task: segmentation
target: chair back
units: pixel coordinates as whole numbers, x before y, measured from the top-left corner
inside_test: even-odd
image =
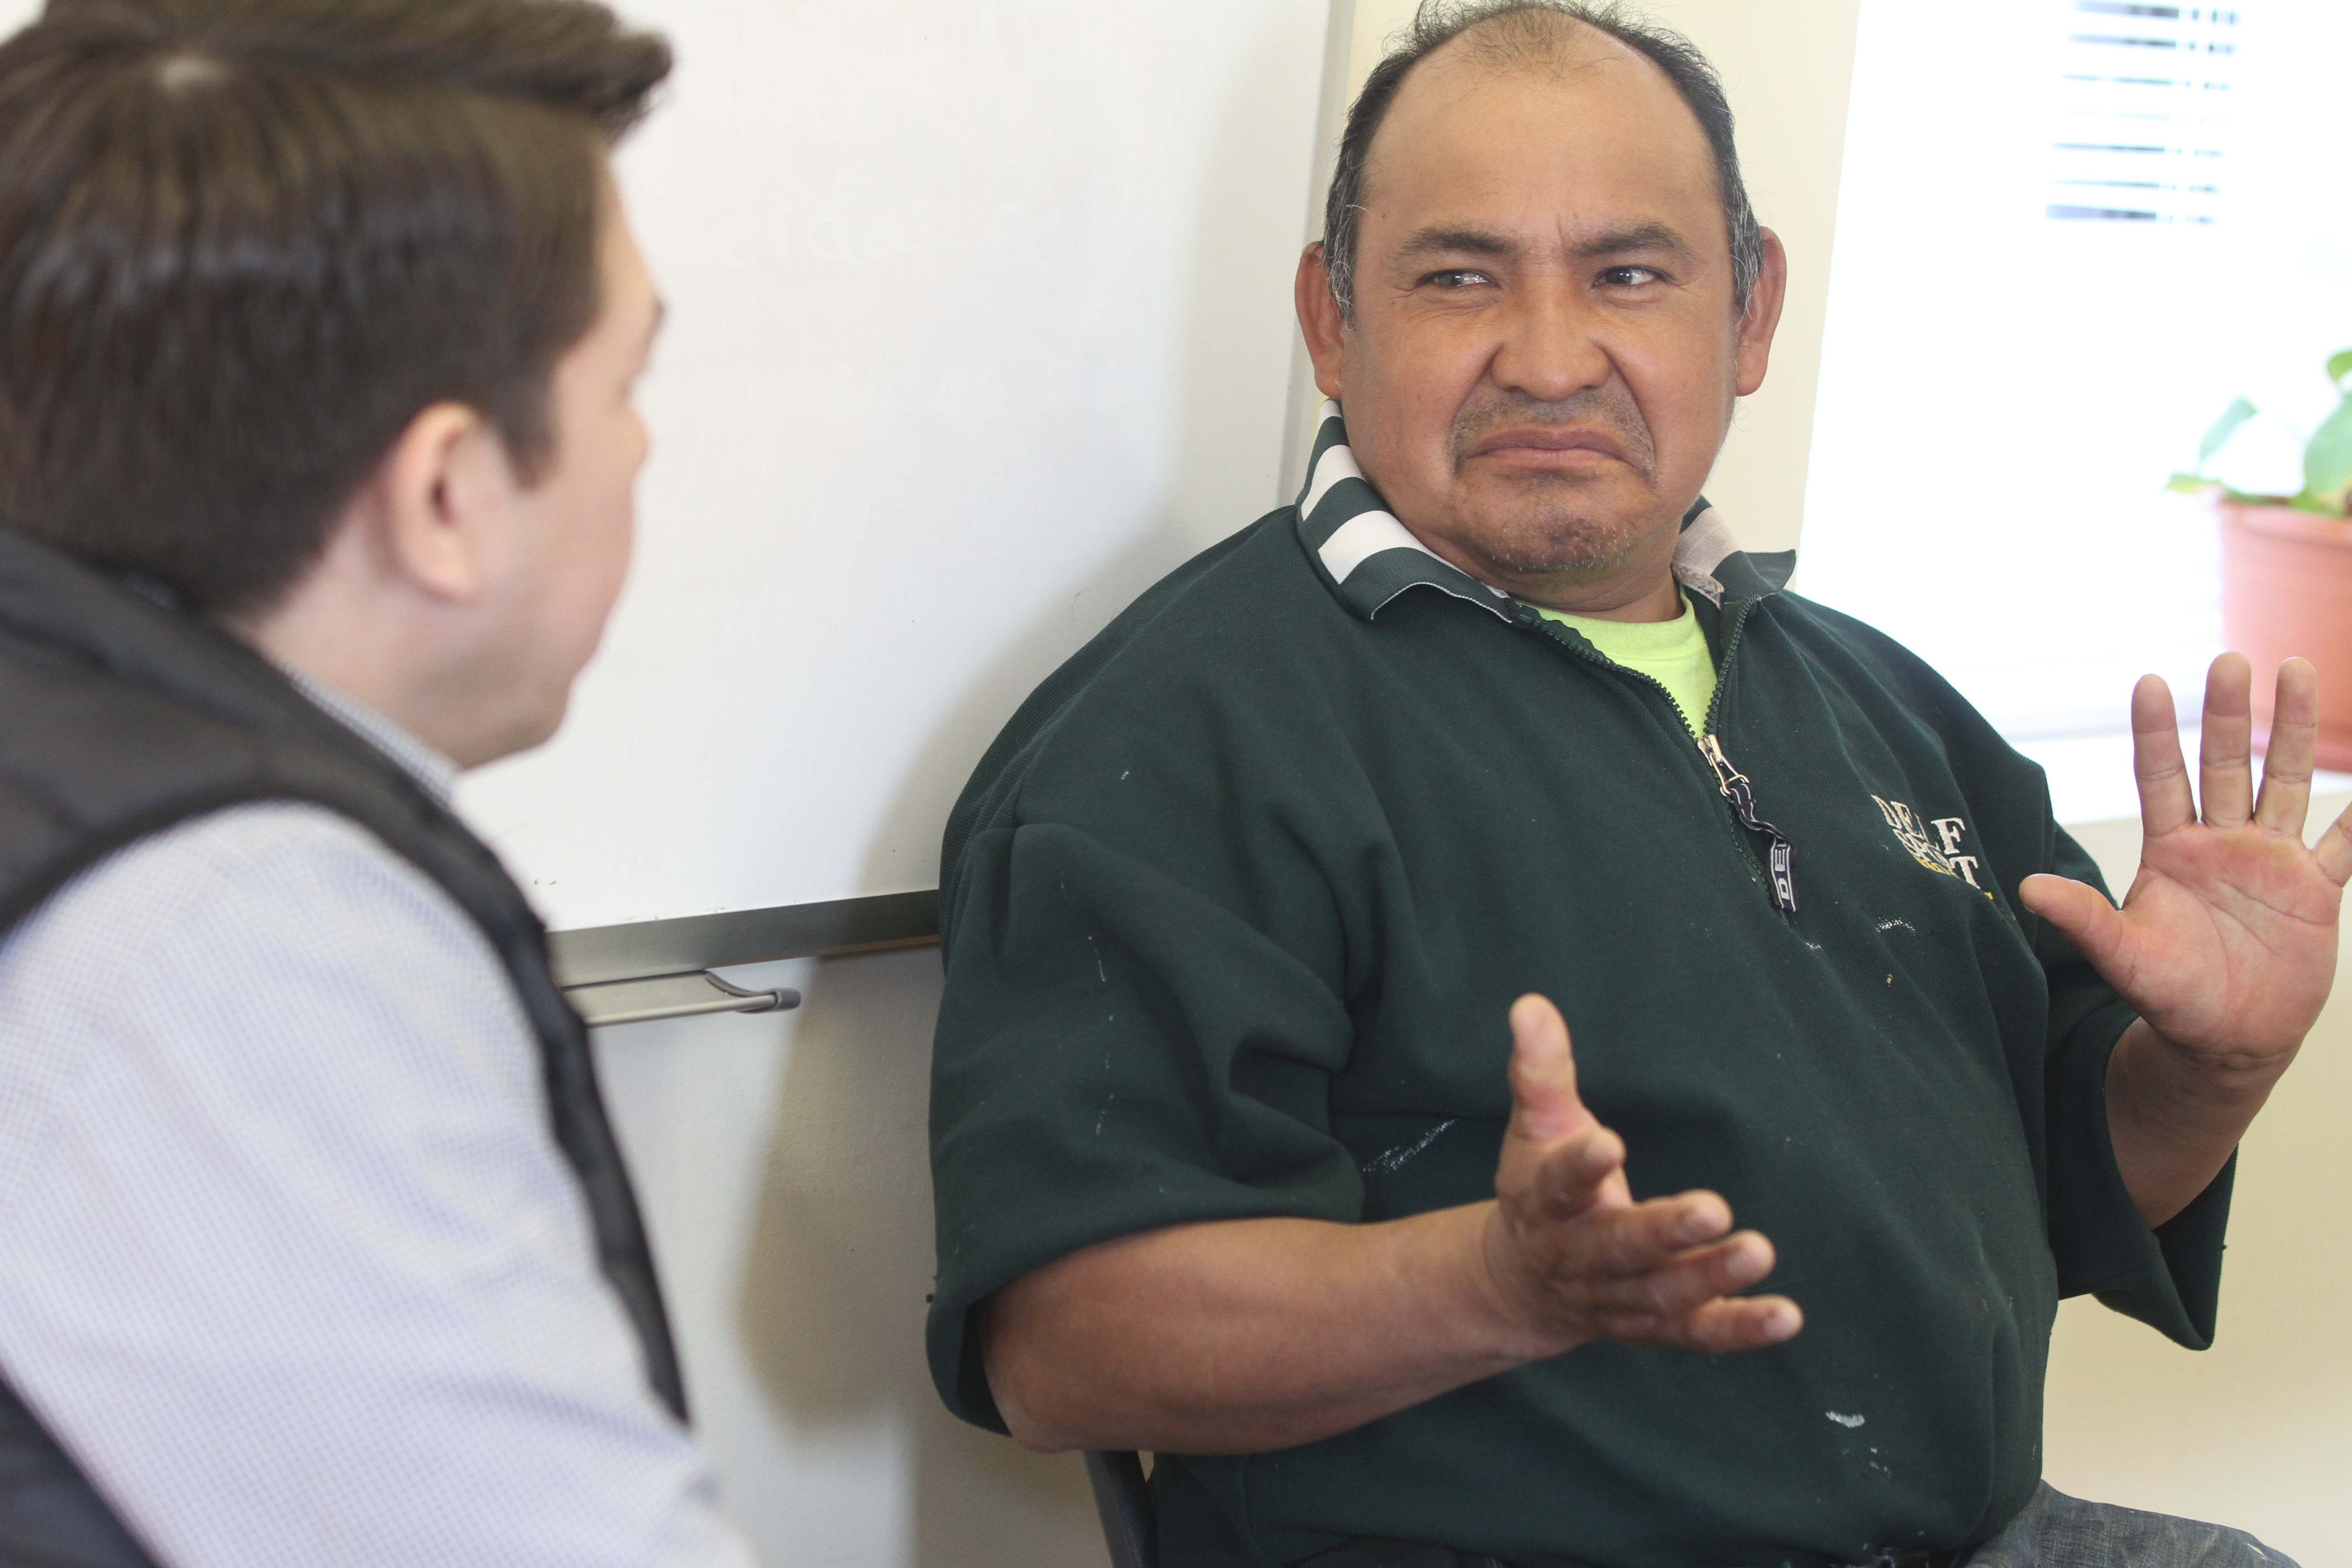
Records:
[[[1156,1515],[1139,1454],[1130,1451],[1087,1451],[1085,1461],[1113,1568],[1158,1568]]]

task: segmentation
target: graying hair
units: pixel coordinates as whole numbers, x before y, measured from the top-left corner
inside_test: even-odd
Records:
[[[1688,38],[1635,17],[1612,0],[1425,0],[1399,42],[1371,72],[1349,110],[1327,203],[1324,255],[1331,289],[1343,319],[1352,321],[1359,229],[1370,145],[1406,75],[1424,58],[1466,32],[1513,17],[1524,18],[1486,41],[1501,60],[1523,61],[1557,45],[1559,19],[1587,25],[1638,51],[1663,70],[1698,121],[1713,152],[1731,254],[1736,307],[1745,313],[1762,271],[1762,234],[1747,193],[1735,144],[1733,116],[1717,71]]]

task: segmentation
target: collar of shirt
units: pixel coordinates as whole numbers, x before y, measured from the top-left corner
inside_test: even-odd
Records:
[[[377,710],[296,668],[279,666],[307,699],[363,739],[418,781],[442,805],[450,805],[459,770],[455,763]]]
[[[1297,511],[1299,535],[1343,605],[1366,621],[1400,595],[1415,587],[1432,588],[1480,606],[1508,623],[1518,618],[1517,602],[1442,560],[1393,515],[1363,476],[1348,445],[1339,403],[1327,400]],[[1753,553],[1741,550],[1721,514],[1702,497],[1685,518],[1672,569],[1684,586],[1720,606],[1728,599],[1759,598],[1781,590],[1794,569],[1794,552]]]

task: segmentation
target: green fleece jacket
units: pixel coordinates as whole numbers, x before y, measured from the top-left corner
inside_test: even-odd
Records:
[[[1790,561],[1739,553],[1711,510],[1686,522],[1675,571],[1705,618],[1720,682],[1698,746],[1662,687],[1422,550],[1356,473],[1336,414],[1326,425],[1307,493],[1163,580],[1035,693],[982,762],[949,826],[942,903],[947,973],[931,1106],[940,1276],[929,1331],[934,1380],[959,1415],[1001,1430],[971,1324],[977,1303],[1019,1275],[1094,1241],[1179,1223],[1277,1215],[1370,1222],[1489,1197],[1509,1100],[1507,1005],[1529,990],[1555,998],[1572,1027],[1585,1100],[1624,1139],[1637,1197],[1712,1187],[1779,1248],[1769,1288],[1802,1305],[1806,1329],[1788,1345],[1729,1357],[1594,1343],[1322,1441],[1244,1458],[1161,1455],[1155,1477],[1166,1568],[1292,1563],[1360,1534],[1447,1545],[1531,1568],[1706,1568],[1861,1562],[1878,1547],[1955,1548],[1985,1540],[2025,1503],[2038,1479],[2045,1352],[2057,1300],[2087,1290],[2191,1347],[2210,1337],[2229,1177],[2156,1234],[2136,1217],[2105,1129],[2104,1068],[2131,1013],[2064,941],[2015,902],[2027,874],[2097,875],[2052,816],[2044,779],[1929,668],[1867,626],[1778,589]]]

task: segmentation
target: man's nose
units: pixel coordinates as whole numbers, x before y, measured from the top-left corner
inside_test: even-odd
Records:
[[[1542,402],[1560,402],[1606,384],[1613,374],[1612,363],[1596,331],[1598,325],[1582,293],[1566,280],[1541,279],[1519,289],[1505,319],[1503,333],[1489,371],[1497,386]]]

